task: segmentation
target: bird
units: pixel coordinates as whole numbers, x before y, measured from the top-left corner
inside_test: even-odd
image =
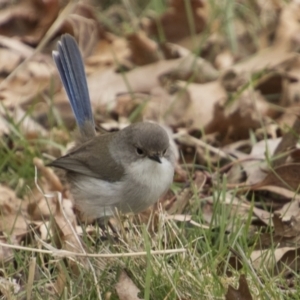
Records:
[[[131,213],[135,214],[145,210],[156,202],[167,192],[173,181],[175,161],[174,151],[170,145],[170,138],[165,129],[157,123],[149,122],[140,122],[134,123],[119,131],[105,133],[100,135],[96,133],[86,76],[82,57],[76,41],[70,34],[64,34],[58,43],[57,51],[53,51],[53,58],[74,114],[78,129],[75,146],[65,155],[53,161],[48,165],[65,170],[66,178],[70,185],[70,190],[75,202],[75,206],[88,218],[97,219],[113,216],[118,213],[125,214]]]

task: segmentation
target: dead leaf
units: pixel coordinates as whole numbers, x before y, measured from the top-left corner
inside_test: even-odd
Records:
[[[276,32],[274,44],[275,47],[288,51],[299,48],[298,35],[300,27],[298,21],[300,10],[298,1],[291,1],[288,5],[284,6],[280,16],[279,23]]]
[[[116,98],[118,94],[137,93],[152,93],[157,87],[161,87],[161,77],[166,74],[177,73],[175,72],[181,68],[188,70],[184,74],[192,74],[196,72],[201,75],[201,68],[204,64],[191,64],[193,57],[186,58],[184,57],[179,59],[164,61],[162,61],[137,68],[124,74],[119,74],[110,69],[102,69],[91,74],[88,78],[89,89],[92,102],[96,108],[100,108],[104,111],[110,110],[114,108],[116,104]],[[211,88],[209,92],[214,92]],[[204,93],[209,95],[208,91]],[[214,97],[210,97],[215,101]],[[126,80],[123,79],[125,75]]]
[[[275,214],[279,215],[283,222],[290,221],[292,217],[296,217],[300,215],[300,196],[295,194],[293,200],[288,203],[287,203],[279,210],[275,211]]]
[[[261,250],[257,250],[252,252],[250,257],[252,262],[253,267],[257,270],[259,270],[259,268],[267,268],[268,270],[272,270],[276,264],[283,256],[283,255],[289,251],[294,250],[294,248],[292,247],[284,247],[282,248],[271,249]]]
[[[43,55],[36,55],[35,58],[27,62],[26,67],[17,70],[13,77],[10,78],[10,80],[3,80],[0,84],[0,96],[2,103],[9,107],[13,108],[20,105],[25,103],[35,97],[40,96],[43,91],[49,87],[50,78],[55,74],[54,64],[50,58]]]
[[[14,259],[14,250],[12,249],[13,248],[0,246],[0,261],[2,265]],[[8,238],[1,236],[0,239],[1,242],[4,243],[16,245],[20,244],[19,243],[19,241],[13,236],[9,236],[9,238]]]
[[[271,186],[282,187],[286,189],[289,189],[293,191],[298,191],[298,190],[300,183],[300,164],[294,163],[290,163],[292,164],[286,164],[273,169],[268,174],[262,181],[255,184],[251,186],[252,191],[253,190],[257,190],[262,189],[267,186]]]
[[[188,203],[188,202],[192,200],[193,196],[198,195],[201,191],[207,179],[207,177],[203,172],[197,171],[195,173],[195,178],[191,186],[184,188],[172,202],[169,202],[165,208],[170,215],[177,214],[181,214],[184,210]]]
[[[0,230],[11,236],[16,237],[20,240],[28,231],[28,222],[29,224],[28,216],[26,211],[27,207],[26,203],[17,197],[15,193],[7,187],[0,185]]]
[[[172,81],[179,80],[186,81],[190,83],[204,83],[211,82],[215,80],[219,77],[219,73],[210,62],[202,58],[194,56],[194,54],[190,52],[182,56],[177,67],[168,72],[163,73],[160,77],[160,81],[162,82],[167,79]]]
[[[225,262],[224,261],[219,264],[217,268],[218,274],[222,276],[223,276],[224,273],[226,273],[226,276],[231,277],[236,275],[231,271],[234,270],[238,271],[241,270],[243,267],[242,260],[238,254],[232,251],[233,252],[231,256],[227,259],[229,260]]]
[[[274,212],[273,216],[274,232],[276,236],[282,237],[286,238],[293,238],[299,236],[300,230],[300,214],[299,203],[296,199],[290,203],[288,203],[289,204],[290,216],[286,214],[287,212],[286,210],[285,212],[285,216],[280,214],[282,210],[283,209]],[[287,204],[285,206],[285,211],[287,207]],[[291,239],[290,241],[292,244],[293,240]]]
[[[141,32],[134,33],[127,36],[127,39],[129,43],[129,47],[131,51],[131,60],[137,65],[144,65],[156,62],[162,58],[159,54],[158,47],[156,43],[147,37],[147,36],[144,31],[139,31]]]
[[[222,117],[222,112],[217,112],[217,104],[224,101],[227,96],[225,91],[217,80],[209,83],[201,84],[187,84],[181,81],[180,85],[182,89],[186,89],[189,94],[190,100],[191,98],[191,103],[188,107],[182,118],[185,125],[190,129],[206,128],[204,130],[208,133],[214,132],[218,126],[224,126],[224,114]]]
[[[233,286],[229,285],[228,288],[225,298],[227,300],[251,300],[253,299],[247,282],[246,277],[243,273],[239,278],[239,285],[238,289],[235,289]]]
[[[269,70],[286,70],[290,68],[295,62],[299,58],[293,53],[289,53],[285,50],[280,47],[273,46],[262,50],[254,55],[250,58],[242,62],[236,64],[230,69],[225,71],[221,77],[221,81],[225,89],[229,91],[236,91],[240,87],[244,85],[248,82],[251,77],[251,75],[262,71],[263,69],[266,73],[268,69]]]
[[[238,164],[233,164],[229,171],[228,171],[226,175],[227,181],[227,183],[232,185],[233,184],[237,184],[243,181],[244,173],[243,175],[243,170],[241,165],[237,163]]]
[[[299,70],[300,64],[300,59],[298,56],[293,62],[293,64],[287,68],[282,81],[282,94],[281,101],[278,103],[283,107],[288,107],[288,109],[284,111],[285,113],[280,119],[281,123],[284,124],[284,122],[290,127],[294,126],[296,119],[299,114],[299,105],[298,100],[300,90],[299,88],[300,74]],[[291,123],[288,118],[292,118]]]
[[[273,219],[274,228],[275,234],[282,237],[285,236],[285,233],[290,231],[288,227],[287,229],[285,225],[282,221],[278,215],[274,214]]]
[[[31,0],[27,0],[19,2],[14,2],[10,3],[11,5],[6,8],[1,10],[0,17],[0,34],[6,36],[20,36],[29,43],[36,45],[51,25],[54,20],[57,16],[60,8],[59,1],[47,1],[43,2]]]
[[[49,220],[49,219],[57,214],[58,208],[58,203],[56,198],[55,200],[55,197],[48,198],[41,196],[38,200],[32,201],[32,199],[28,206],[28,213],[30,216],[32,220],[37,221]]]
[[[298,137],[300,133],[300,120],[299,116],[298,116],[294,123],[292,128],[287,132],[284,135],[280,143],[277,147],[274,153],[275,159],[273,162],[273,166],[274,168],[279,166],[283,164],[286,160],[288,155],[289,155],[292,148],[295,148],[298,140]],[[278,158],[275,157],[278,156]]]
[[[105,36],[106,37],[98,41],[94,50],[93,54],[86,58],[85,63],[86,61],[86,68],[87,74],[91,74],[97,70],[98,71],[102,69],[107,70],[108,67],[119,68],[120,64],[125,64],[126,66],[126,61],[130,55],[130,49],[128,43],[125,39],[106,32]]]
[[[266,160],[272,157],[282,138],[278,138],[276,139],[267,139],[260,141],[253,145],[251,152],[248,156],[244,156],[244,160],[241,165],[246,173],[247,177],[246,184],[250,185],[255,184],[263,180],[266,176],[269,168],[268,164]],[[250,159],[246,160],[247,157]]]
[[[291,274],[291,270],[295,272],[299,272],[299,262],[300,264],[299,253],[300,249],[296,247],[296,248],[290,250],[285,252],[277,263],[276,267],[274,271],[275,275],[281,274],[281,276],[287,276]]]
[[[223,109],[224,119],[223,124],[219,123],[218,131],[224,136],[223,140],[223,144],[231,143],[233,141],[244,139],[248,138],[249,134],[249,130],[255,130],[261,127],[264,118],[267,114],[269,109],[269,104],[260,92],[251,90],[253,88],[247,88],[237,97],[235,101],[225,104],[225,107]]]
[[[227,50],[218,54],[215,60],[215,64],[219,70],[225,70],[229,68],[233,65],[234,61],[234,57],[233,57],[232,53],[231,53]]]
[[[258,188],[258,190],[269,191],[269,192],[277,194],[283,196],[283,202],[284,200],[285,199],[293,199],[295,196],[295,192],[290,190],[286,188],[275,186],[264,186],[260,188]],[[281,205],[280,206],[281,208]]]
[[[92,6],[85,2],[75,3],[71,14],[65,17],[60,27],[59,32],[61,34],[68,33],[74,36],[78,42],[79,46],[84,57],[88,57],[92,53],[96,46],[98,41],[99,36],[105,37],[105,32],[101,27],[95,12],[95,7]]]
[[[41,136],[47,137],[48,133],[41,125],[31,118],[31,116],[21,108],[18,106],[16,106],[10,110],[5,112],[9,115],[9,116],[14,122],[15,124],[19,124],[19,128],[22,134],[24,134],[27,138],[31,138]],[[0,107],[0,111],[2,114],[2,110]]]
[[[78,253],[83,253],[86,251],[85,246],[81,241],[79,236],[76,231],[76,218],[73,210],[66,210],[64,214],[60,206],[60,210],[54,214],[52,219],[51,226],[53,234],[52,238],[56,248]],[[82,273],[83,269],[93,272],[93,268],[88,258],[84,257],[78,257],[74,260],[72,257],[66,259],[67,268],[59,268],[59,273],[57,279],[55,283],[55,288],[58,292],[62,292],[65,287],[66,283],[68,282],[66,272],[68,272],[68,276],[73,277],[77,279]]]
[[[1,113],[0,114],[0,137],[2,137],[4,135],[8,135],[10,130],[10,126],[9,124]]]
[[[261,268],[265,268],[272,272],[276,274],[281,274],[284,269],[287,273],[290,268],[295,271],[299,271],[299,257],[297,254],[299,250],[297,247],[283,247],[281,248],[270,249],[264,250],[257,250],[252,252],[250,257],[252,261],[253,266],[257,271]]]
[[[142,299],[138,297],[138,294],[140,291],[136,286],[132,280],[124,270],[123,270],[120,275],[119,279],[115,287],[119,298],[121,300],[140,300]]]
[[[265,225],[269,226],[273,226],[272,215],[271,213],[265,210],[255,207],[253,207],[253,212]]]
[[[47,167],[45,167],[44,163],[41,159],[37,158],[35,158],[34,157],[33,162],[37,168],[46,179],[48,182],[50,186],[50,190],[53,191],[61,192],[63,191],[63,187],[61,182],[58,177],[51,168]]]
[[[154,35],[158,38],[162,32],[163,36],[167,41],[172,42],[176,42],[183,38],[192,34],[202,32],[205,26],[206,20],[205,3],[201,0],[193,0],[187,3],[182,0],[171,0],[169,8],[164,14],[157,18],[152,21],[144,22],[144,27],[149,35]],[[189,22],[186,5],[190,5],[190,12],[192,13],[192,17],[191,17],[194,22],[195,32],[191,32]]]
[[[12,72],[18,65],[21,61],[21,59],[20,55],[7,49],[3,48],[1,48],[0,51],[0,70],[2,74],[8,74]]]
[[[58,264],[58,274],[56,279],[54,283],[53,282],[53,287],[55,291],[57,294],[61,294],[65,289],[68,281],[67,277],[66,270],[61,264]]]
[[[270,216],[267,212],[263,214],[263,210],[256,208],[252,208],[249,202],[241,198],[236,197],[231,191],[228,191],[225,196],[220,200],[220,204],[225,205],[228,210],[226,228],[230,233],[234,228],[236,226],[236,222],[234,220],[238,219],[242,221],[249,219],[249,213],[251,210],[255,211],[255,215],[259,216],[259,217],[264,223],[268,221]],[[214,200],[211,196],[210,198],[206,200],[206,204],[205,208],[206,212],[203,211],[203,216],[206,222],[209,223],[212,221],[215,213],[213,209],[214,204]]]
[[[17,279],[12,278],[8,278],[0,277],[0,291],[4,298],[9,299],[14,298],[22,288],[22,287],[20,284]]]

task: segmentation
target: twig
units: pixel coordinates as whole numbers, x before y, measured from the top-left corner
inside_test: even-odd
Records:
[[[27,247],[15,245],[8,244],[1,242],[0,241],[0,246],[12,249],[28,251],[39,253],[49,254],[54,256],[63,257],[73,256],[77,257],[81,257],[104,258],[117,258],[128,257],[145,256],[149,254],[145,251],[136,252],[122,253],[101,254],[81,253],[80,253],[64,250],[57,249],[49,245],[50,247],[48,248],[53,248],[53,250],[47,250]],[[156,255],[173,254],[186,252],[186,248],[180,248],[176,249],[156,250],[150,251],[151,256],[152,255]]]
[[[185,144],[190,145],[197,146],[206,149],[211,152],[221,157],[222,158],[228,159],[232,161],[236,160],[228,154],[222,150],[218,148],[216,148],[206,143],[205,142],[194,137],[185,132],[179,132],[175,134],[174,133],[173,137],[180,142]]]

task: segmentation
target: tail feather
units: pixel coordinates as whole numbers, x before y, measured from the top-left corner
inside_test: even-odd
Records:
[[[90,100],[87,83],[82,56],[75,40],[71,35],[65,34],[58,44],[58,51],[53,51],[53,57],[60,75],[62,82],[67,94],[80,131],[81,135],[95,136],[94,122]]]

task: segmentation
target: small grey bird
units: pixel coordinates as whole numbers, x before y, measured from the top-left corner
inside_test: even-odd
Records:
[[[55,62],[75,116],[79,131],[76,147],[66,155],[55,160],[48,165],[64,169],[76,204],[84,215],[91,218],[99,218],[115,214],[116,209],[122,213],[137,213],[143,211],[158,200],[169,188],[173,180],[175,157],[170,145],[169,137],[165,130],[157,124],[147,122],[135,123],[120,131],[100,135],[96,135],[86,78],[82,58],[76,42],[72,36],[64,35],[58,45],[58,51],[53,52],[53,57]]]

